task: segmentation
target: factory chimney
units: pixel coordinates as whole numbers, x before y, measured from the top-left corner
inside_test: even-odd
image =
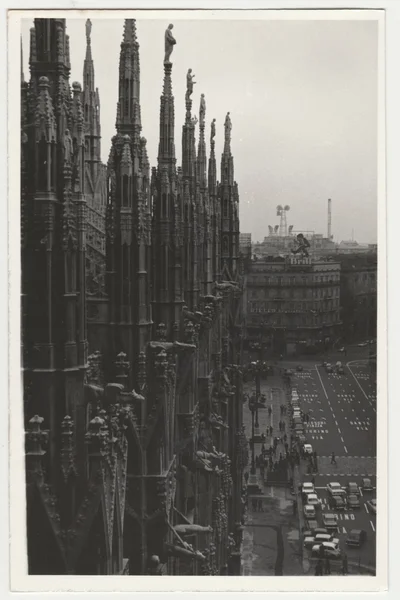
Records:
[[[331,225],[332,225],[331,220],[331,199],[328,199],[328,225],[327,236],[329,240],[332,238]]]

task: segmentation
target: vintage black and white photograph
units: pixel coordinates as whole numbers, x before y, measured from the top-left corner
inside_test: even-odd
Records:
[[[20,145],[20,300],[22,393],[12,398],[13,410],[23,410],[24,475],[22,527],[25,537],[25,574],[38,576],[173,576],[300,577],[305,581],[369,579],[377,576],[379,470],[377,456],[379,412],[387,400],[377,394],[377,362],[380,246],[378,214],[385,200],[379,196],[380,86],[380,11],[294,15],[290,17],[214,12],[194,18],[187,12],[134,12],[59,11],[48,18],[18,12],[20,57]]]

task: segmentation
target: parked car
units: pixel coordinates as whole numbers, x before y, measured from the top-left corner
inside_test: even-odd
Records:
[[[366,541],[367,537],[366,531],[364,530],[352,529],[348,534],[345,543],[350,546],[359,547]]]
[[[355,494],[349,494],[347,498],[347,505],[349,509],[355,509],[360,508],[360,501],[357,495]]]
[[[377,510],[376,498],[371,500],[366,502],[366,504],[369,510],[374,514],[376,514]]]
[[[303,448],[305,453],[311,455],[313,454],[313,450],[312,445],[307,443],[308,444],[304,444]]]
[[[304,507],[303,512],[304,510],[304,515],[306,519],[311,518],[315,518],[316,514],[315,507],[310,505],[307,505],[307,503]]]
[[[311,482],[303,482],[301,490],[303,494],[311,494],[315,493],[314,484]]]
[[[322,552],[321,545],[323,549],[323,556],[335,559],[341,558],[341,552],[339,548],[335,544],[331,542],[322,542],[324,543],[314,545],[312,549],[312,555],[315,557],[320,557]]]
[[[329,373],[333,373],[333,368],[331,364],[329,363],[327,363],[325,367],[326,372]]]
[[[363,491],[373,491],[374,488],[373,487],[370,479],[368,478],[363,478],[362,481],[362,487]]]
[[[310,535],[314,535],[318,527],[318,523],[317,521],[313,519],[309,519],[306,523],[306,528],[309,533],[307,534]],[[304,535],[306,535],[306,532],[304,532]]]
[[[360,495],[360,491],[358,486],[356,482],[349,482],[347,485],[347,493],[350,495]]]
[[[309,536],[304,537],[304,541],[303,544],[305,548],[310,549],[315,545],[315,539],[313,535]]]
[[[329,513],[325,513],[322,517],[323,524],[327,530],[337,530],[338,526],[337,520],[337,516],[335,514]]]
[[[327,489],[328,493],[332,496],[336,494],[340,494],[341,495],[345,494],[345,489],[344,491],[340,483],[336,482],[331,482],[327,484]]]
[[[339,494],[334,494],[330,499],[330,508],[336,510],[344,510],[346,507],[346,502],[343,496]]]
[[[306,504],[312,506],[313,506],[316,508],[320,508],[321,504],[321,500],[318,498],[317,494],[313,493],[307,495]]]
[[[339,366],[336,368],[336,372],[339,374],[344,374],[345,370],[344,372],[344,368],[343,366]]]

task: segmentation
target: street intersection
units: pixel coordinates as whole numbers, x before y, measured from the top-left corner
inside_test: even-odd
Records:
[[[279,364],[280,368],[292,369],[291,387],[298,390],[301,409],[310,417],[304,428],[306,439],[317,453],[318,461],[318,473],[314,474],[315,488],[322,505],[318,512],[318,523],[322,527],[322,513],[335,512],[329,508],[327,486],[328,482],[338,482],[344,488],[350,482],[356,482],[360,487],[364,476],[369,478],[374,489],[369,492],[360,491],[360,507],[352,510],[337,511],[339,546],[346,551],[350,562],[374,567],[376,559],[376,517],[369,508],[367,502],[376,497],[376,386],[368,366],[368,361],[362,356],[350,356],[348,362],[342,355],[334,359],[325,359],[333,364],[340,359],[344,367],[344,374],[328,373],[319,360],[291,362],[284,361]],[[274,425],[273,436],[267,437],[267,447],[275,436],[280,436],[277,425],[280,418],[280,404],[286,400],[281,377],[275,376],[261,380],[261,393],[267,397],[266,409],[259,409],[260,432],[264,433],[268,425]],[[367,535],[366,542],[359,548],[348,547],[344,542],[351,529],[363,529]],[[247,436],[251,436],[251,413],[245,406],[244,414]],[[304,463],[301,469],[303,481],[311,481],[312,474],[307,474],[307,467]],[[250,383],[245,386],[246,392],[250,392],[254,385]],[[272,407],[272,414],[268,417],[268,406]],[[303,367],[302,371],[295,370],[299,364]],[[332,451],[335,455],[335,460],[331,461]]]

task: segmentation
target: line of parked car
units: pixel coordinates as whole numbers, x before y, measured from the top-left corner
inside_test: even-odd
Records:
[[[322,519],[323,527],[319,527],[317,520],[317,510],[322,508],[322,501],[316,493],[313,483],[309,482],[300,483],[303,502],[303,510],[307,528],[303,532],[304,546],[311,551],[311,556],[320,557],[322,552],[325,557],[340,559],[341,551],[337,535],[338,531],[338,518],[336,513],[322,513]],[[349,482],[344,489],[339,482],[329,482],[327,486],[329,509],[337,511],[347,508],[353,509],[360,508],[360,488],[356,482]],[[359,547],[365,542],[367,535],[364,530],[353,529],[348,533],[345,545]],[[363,491],[370,492],[374,489],[369,478],[363,478],[361,487]],[[371,512],[376,514],[376,499],[372,499],[365,502]]]

